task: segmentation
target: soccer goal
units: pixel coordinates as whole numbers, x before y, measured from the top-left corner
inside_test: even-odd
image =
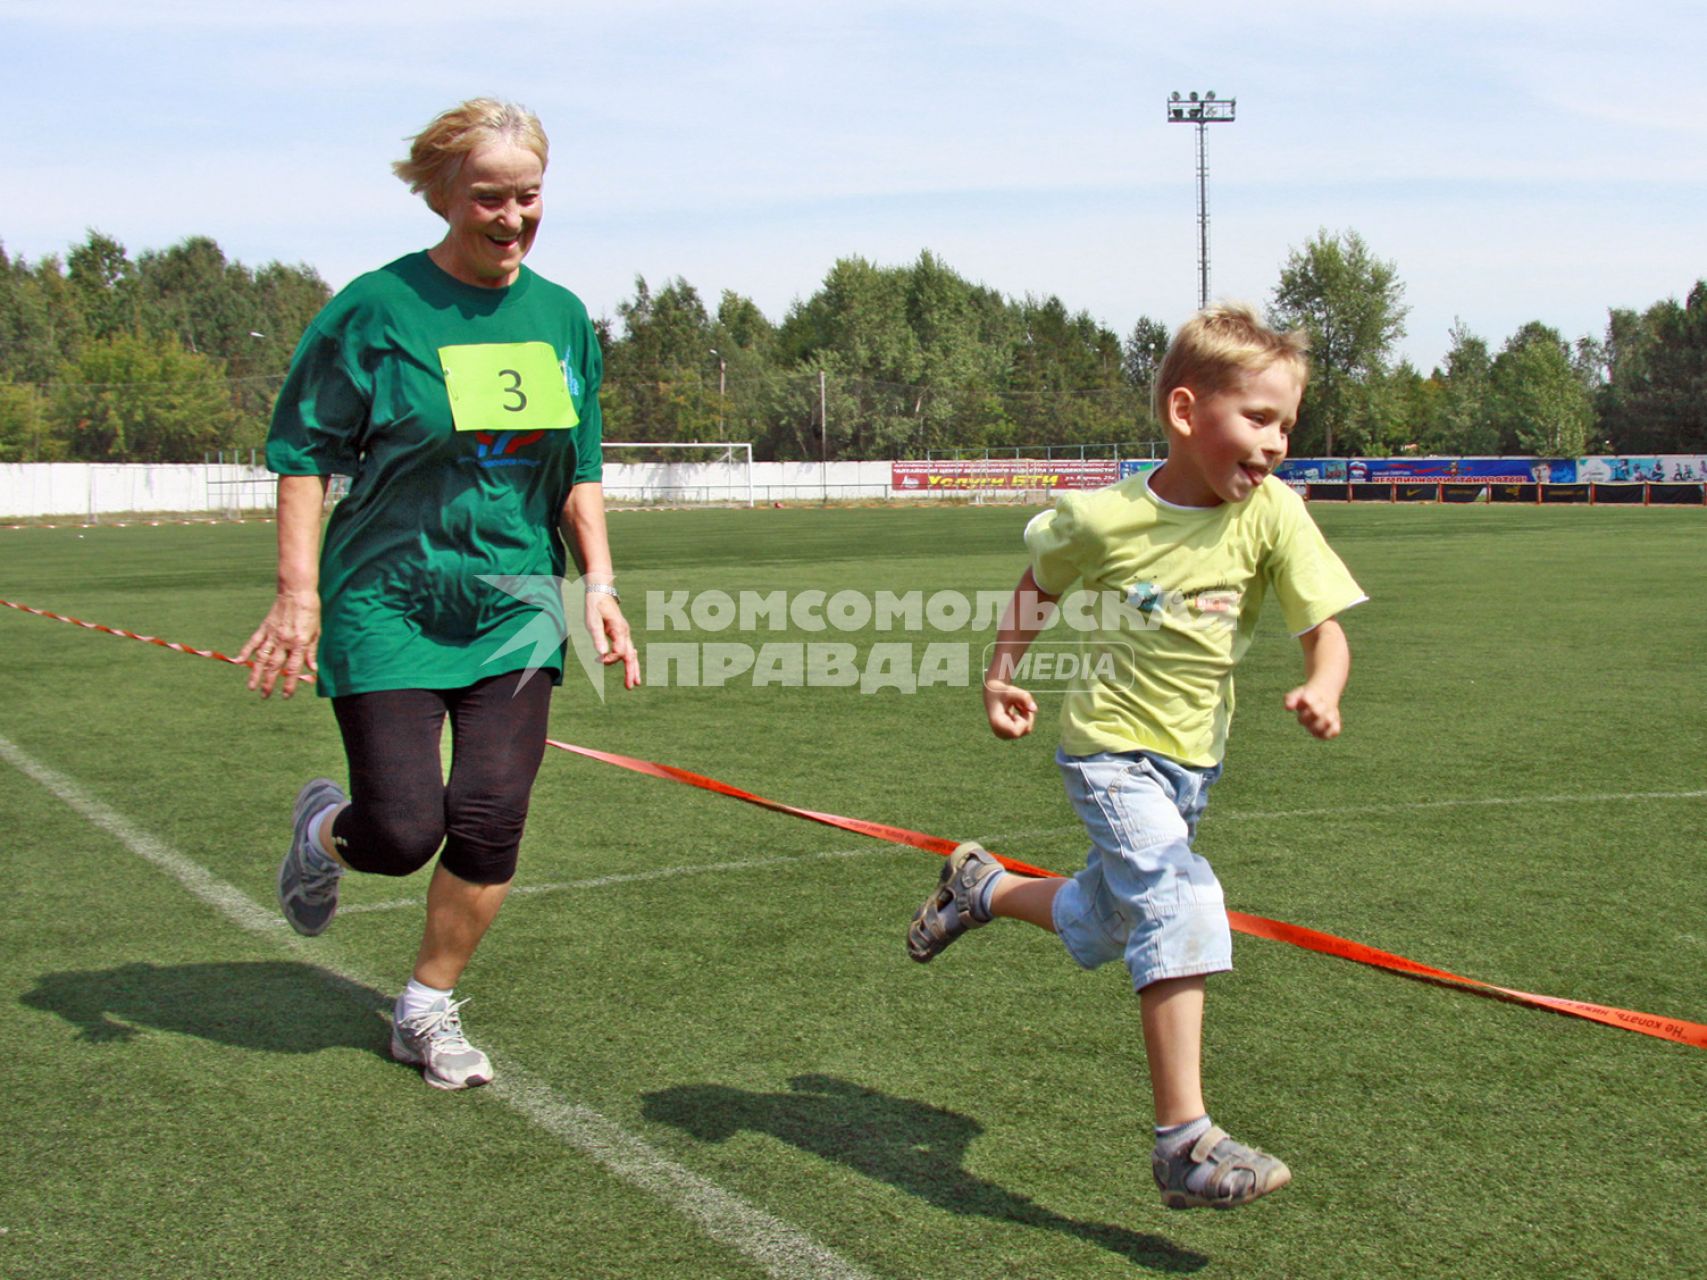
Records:
[[[751,442],[605,442],[603,484],[607,500],[652,504],[687,503],[743,503],[750,507],[755,505],[753,460]]]

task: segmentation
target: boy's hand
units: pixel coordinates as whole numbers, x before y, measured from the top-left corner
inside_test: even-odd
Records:
[[[1033,697],[1024,689],[1003,681],[986,678],[983,687],[983,698],[990,726],[997,737],[1005,739],[1017,739],[1030,733],[1034,726],[1038,706]]]
[[[1307,684],[1290,691],[1284,698],[1284,708],[1295,713],[1300,724],[1318,739],[1331,739],[1338,736],[1341,730],[1341,718],[1337,697],[1332,697]]]

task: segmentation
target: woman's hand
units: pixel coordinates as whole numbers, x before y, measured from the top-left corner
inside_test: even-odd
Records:
[[[585,595],[585,624],[604,665],[623,664],[625,689],[631,689],[641,684],[640,664],[629,625],[616,598],[605,592],[587,591]]]
[[[305,672],[317,672],[317,646],[321,625],[321,608],[318,593],[310,591],[289,592],[281,591],[263,621],[237,656],[238,662],[253,663],[247,687],[251,690],[259,689],[263,698],[270,697],[279,676],[283,677],[282,693],[287,699],[293,695],[299,680]]]

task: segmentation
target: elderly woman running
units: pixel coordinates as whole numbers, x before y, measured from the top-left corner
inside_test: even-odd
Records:
[[[290,695],[305,671],[316,670],[318,693],[330,698],[348,759],[349,797],[330,779],[311,780],[296,797],[291,845],[278,874],[279,905],[296,932],[317,936],[331,923],[346,870],[404,877],[438,857],[428,890],[425,928],[411,978],[395,1004],[391,1053],[443,1090],[490,1082],[491,1061],[464,1036],[454,988],[508,893],[545,739],[551,689],[563,679],[563,595],[536,585],[564,580],[570,555],[582,576],[585,623],[604,664],[621,664],[626,688],[639,684],[639,663],[614,583],[601,483],[600,346],[581,300],[522,265],[540,227],[548,143],[537,117],[515,105],[477,98],[443,113],[420,133],[395,171],[448,225],[441,242],[355,279],[313,320],[301,341],[272,417],[266,460],[278,477],[278,596],[239,656],[255,662],[249,688]],[[351,488],[320,532],[329,475],[352,476]],[[449,778],[442,771],[439,740],[447,717],[453,738]]]

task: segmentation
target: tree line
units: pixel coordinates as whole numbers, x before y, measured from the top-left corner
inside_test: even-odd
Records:
[[[965,278],[927,251],[910,264],[885,267],[855,256],[836,261],[816,291],[773,323],[752,300],[727,290],[713,306],[680,277],[654,288],[643,278],[598,329],[607,367],[602,400],[608,441],[751,441],[757,459],[877,459],[949,451],[1158,445],[1164,436],[1149,407],[1151,383],[1170,336],[1165,324],[1145,316],[1123,337],[1055,296],[1011,298]],[[1289,256],[1267,305],[1271,322],[1310,331],[1314,372],[1293,444],[1294,455],[1707,453],[1707,280],[1642,312],[1611,310],[1605,335],[1571,340],[1539,320],[1524,325],[1498,348],[1458,323],[1445,362],[1426,375],[1393,355],[1407,312],[1396,266],[1377,257],[1355,232],[1321,232]],[[0,460],[198,461],[214,450],[243,450],[263,443],[270,406],[300,333],[331,293],[313,268],[272,263],[250,270],[204,236],[131,258],[119,242],[93,230],[63,258],[11,259],[0,245]]]

